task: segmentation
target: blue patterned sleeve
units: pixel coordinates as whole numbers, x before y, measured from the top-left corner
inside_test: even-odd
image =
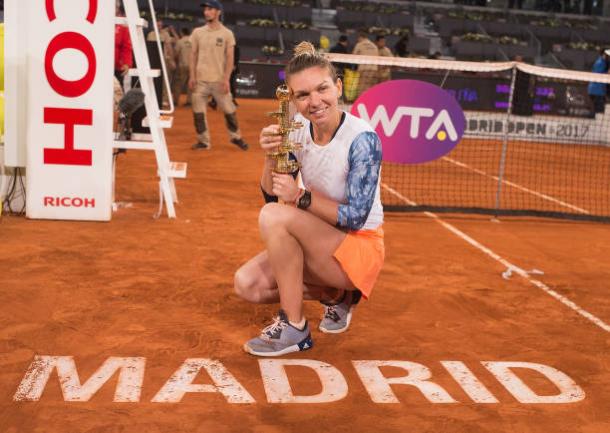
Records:
[[[352,143],[349,152],[349,171],[347,177],[347,204],[340,204],[338,208],[337,226],[354,230],[359,230],[364,226],[373,204],[379,178],[382,158],[382,151],[380,139],[375,132],[363,132],[356,137]]]

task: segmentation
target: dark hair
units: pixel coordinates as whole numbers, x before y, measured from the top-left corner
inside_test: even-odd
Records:
[[[339,38],[339,42],[347,42],[348,40],[348,39],[347,35],[342,34]]]
[[[181,30],[182,35],[187,36],[189,36],[191,33],[191,29],[187,27],[182,27]]]
[[[377,35],[375,40],[377,41],[384,40],[385,40],[385,35],[381,34]]]
[[[337,79],[337,74],[335,69],[331,62],[327,58],[316,52],[315,47],[309,42],[303,41],[295,47],[293,56],[289,62],[285,70],[286,82],[290,76],[309,68],[316,67],[326,68],[334,83]]]

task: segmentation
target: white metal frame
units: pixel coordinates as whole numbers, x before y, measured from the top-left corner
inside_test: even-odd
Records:
[[[159,76],[161,71],[151,69],[148,54],[146,48],[146,41],[143,29],[147,26],[147,22],[141,18],[136,0],[123,0],[125,18],[117,17],[116,24],[126,24],[128,27],[137,68],[129,71],[130,75],[139,77],[141,88],[145,96],[144,103],[147,115],[142,125],[150,128],[150,134],[133,134],[131,141],[114,140],[114,148],[146,150],[154,150],[158,168],[160,195],[160,206],[155,218],[161,215],[164,201],[167,210],[168,218],[176,218],[174,203],[178,202],[174,181],[175,178],[186,178],[187,163],[178,163],[170,161],[163,128],[171,128],[174,118],[160,115],[173,113],[174,108],[157,25],[152,0],[148,0],[154,29],[157,39],[157,44],[160,54],[162,68],[165,84],[168,90],[170,105],[170,111],[160,110],[154,85],[153,79]]]

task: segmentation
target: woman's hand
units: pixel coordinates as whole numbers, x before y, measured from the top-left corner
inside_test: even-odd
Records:
[[[286,203],[294,203],[299,193],[299,190],[297,182],[292,176],[291,174],[281,174],[272,172],[272,179],[273,185],[272,189],[273,195],[277,196]]]
[[[261,133],[259,138],[259,142],[262,149],[268,152],[276,149],[282,142],[282,138],[279,134],[279,125],[275,124],[266,127],[261,130]]]

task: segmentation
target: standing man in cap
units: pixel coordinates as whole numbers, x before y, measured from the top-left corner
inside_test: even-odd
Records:
[[[191,37],[192,49],[192,55],[190,69],[189,87],[193,90],[192,99],[195,125],[198,141],[191,147],[196,150],[203,149],[210,149],[211,145],[209,132],[205,114],[209,96],[212,95],[217,102],[220,109],[224,112],[226,125],[230,136],[230,142],[245,151],[249,148],[242,138],[239,129],[236,113],[236,108],[230,92],[230,78],[234,63],[234,47],[236,43],[233,32],[224,26],[219,20],[223,10],[222,4],[217,0],[207,0],[201,4],[206,25],[195,29]]]
[[[593,103],[594,110],[591,117],[595,118],[595,113],[604,113],[606,100],[606,84],[602,83],[592,82],[588,86],[588,93]],[[609,70],[610,49],[600,49],[600,55],[593,65],[592,72],[596,73],[607,74]]]
[[[378,69],[377,65],[371,64],[361,64],[357,66],[359,75],[356,92],[356,98],[369,88],[378,83]],[[377,56],[379,55],[378,47],[368,38],[368,34],[366,29],[361,29],[358,33],[357,42],[353,50],[352,54],[356,55]]]
[[[379,54],[377,55],[384,57],[393,57],[392,51],[386,46],[386,42],[385,35],[380,34],[376,36],[375,44],[377,45]],[[391,80],[391,66],[378,66],[378,80],[380,83],[382,82]]]

